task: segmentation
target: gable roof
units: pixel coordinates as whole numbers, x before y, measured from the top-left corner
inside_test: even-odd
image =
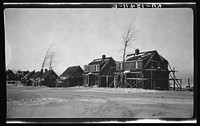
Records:
[[[28,70],[26,71],[17,71],[17,74],[21,75],[22,77],[26,75],[29,71]]]
[[[151,50],[153,51],[140,52],[137,56],[134,52],[133,54],[129,54],[125,57],[127,57],[126,61],[139,60],[143,60],[147,58],[149,58],[156,53],[158,54],[162,61],[163,59],[164,61],[164,62],[168,63],[168,61],[160,55],[158,53],[156,50]]]
[[[130,57],[125,60],[127,61],[142,60],[146,60],[147,58],[147,61],[144,65],[143,71],[144,70],[145,70],[150,61],[156,56],[161,60],[165,68],[168,69],[167,67],[168,63],[168,61],[160,55],[158,53],[156,50],[152,50],[154,51],[140,52],[138,55],[134,54],[128,54],[127,57]]]
[[[70,66],[72,67],[68,67],[60,76],[61,77],[65,77],[66,79],[73,75],[76,71],[78,71],[79,70],[82,74],[84,72],[80,66]]]
[[[140,52],[137,56],[135,53],[131,54],[129,54],[125,57],[127,57],[126,61],[138,60],[142,60],[153,55],[156,51],[157,50],[152,50],[154,51]]]
[[[45,79],[51,74],[53,73],[54,74],[58,77],[58,76],[53,70],[49,70],[40,75],[40,78]]]
[[[17,75],[12,72],[14,71],[10,70],[7,70],[6,73],[6,79],[9,80],[18,80],[19,79]]]
[[[104,64],[105,64],[111,60],[115,60],[111,57],[107,57],[105,58],[101,58],[95,59],[87,65],[100,65],[100,67],[104,66]]]
[[[113,73],[117,70],[114,68],[111,68],[107,69],[103,69],[101,73],[101,75],[113,75]]]
[[[40,71],[39,71],[35,73],[30,76],[30,79],[35,79],[43,73]]]
[[[12,70],[8,69],[7,71],[6,69],[6,75],[9,74],[14,74]]]
[[[23,78],[24,79],[28,79],[32,76],[31,75],[35,73],[35,70],[32,71],[27,73]]]

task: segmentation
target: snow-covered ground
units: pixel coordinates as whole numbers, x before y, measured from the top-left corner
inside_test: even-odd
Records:
[[[7,102],[7,111],[10,110],[7,114],[7,118],[72,118],[149,118],[191,118],[193,115],[193,92],[183,91],[165,91],[149,90],[139,89],[117,88],[77,87],[70,87],[64,88],[58,87],[54,88],[44,87],[29,87],[17,84],[19,85],[7,85],[7,99],[12,102]]]

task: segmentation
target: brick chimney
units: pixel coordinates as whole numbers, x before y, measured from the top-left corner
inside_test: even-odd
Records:
[[[136,49],[135,52],[136,55],[140,54],[139,53],[139,49]]]
[[[106,57],[106,55],[102,55],[102,59],[105,59]]]

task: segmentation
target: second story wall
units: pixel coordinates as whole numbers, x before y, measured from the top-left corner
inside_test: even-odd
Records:
[[[138,60],[134,61],[125,61],[124,64],[124,70],[139,70],[143,68],[143,62],[141,60]],[[122,62],[116,62],[116,71],[118,71],[122,70]]]
[[[95,64],[97,65],[84,65],[84,71],[89,72],[99,72],[100,70],[100,64]]]

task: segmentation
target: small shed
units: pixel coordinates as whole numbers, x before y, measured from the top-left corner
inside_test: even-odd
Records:
[[[68,67],[60,76],[61,77],[59,77],[62,82],[59,86],[63,87],[74,86],[82,86],[83,84],[83,79],[82,75],[84,71],[83,70],[80,66],[70,66],[72,67]]]

